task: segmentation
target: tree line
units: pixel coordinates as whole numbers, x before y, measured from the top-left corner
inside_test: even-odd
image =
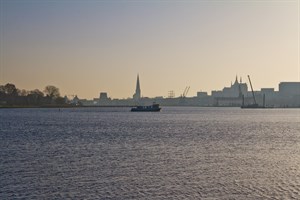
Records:
[[[65,98],[64,98],[60,96],[59,88],[56,87],[51,85],[46,86],[44,90],[43,91],[37,90],[39,89],[30,90],[30,91],[22,89],[22,90],[17,88],[14,84],[8,83],[5,85],[0,85],[0,105],[5,106],[49,106],[62,105],[66,104],[65,102]]]

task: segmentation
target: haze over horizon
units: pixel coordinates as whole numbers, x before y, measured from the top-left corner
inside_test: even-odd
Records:
[[[142,95],[150,97],[161,96],[167,96],[169,90],[174,90],[177,97],[181,94],[186,86],[191,86],[189,96],[195,96],[197,91],[204,91],[219,90],[226,86],[230,86],[230,82],[235,80],[236,75],[243,78],[243,82],[247,82],[247,74],[251,76],[254,89],[259,89],[263,87],[271,87],[277,89],[280,81],[300,81],[299,52],[299,0],[283,1],[272,0],[264,1],[151,1],[103,1],[89,0],[85,1],[51,0],[42,1],[32,0],[0,0],[0,84],[13,83],[20,89],[42,89],[47,85],[54,85],[58,87],[62,95],[76,94],[81,98],[93,98],[98,97],[100,92],[107,92],[111,98],[123,98],[132,97],[135,90],[136,76],[140,75]]]

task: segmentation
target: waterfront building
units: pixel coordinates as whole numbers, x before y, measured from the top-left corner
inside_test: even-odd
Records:
[[[100,95],[98,102],[99,102],[99,105],[110,105],[111,101],[111,98],[109,98],[107,93],[105,92],[101,92]]]
[[[223,97],[227,98],[242,97],[242,95],[247,95],[248,88],[246,83],[242,83],[242,81],[241,79],[239,84],[238,79],[236,75],[236,79],[233,85],[232,83],[230,87],[224,87],[222,91],[212,91],[212,96],[215,97]]]
[[[232,82],[230,87],[224,87],[222,91],[212,91],[212,96],[214,100],[214,103],[212,103],[216,106],[241,106],[242,104],[243,98],[241,97],[247,97],[248,88],[246,83],[242,83],[242,82],[241,78],[239,83],[237,75],[234,84],[232,84]]]
[[[100,100],[107,100],[108,98],[108,96],[106,92],[101,92],[100,95]]]
[[[281,82],[279,85],[279,95],[282,97],[291,97],[300,95],[300,82]]]
[[[207,92],[197,92],[197,98],[203,98],[208,96]]]
[[[74,105],[79,105],[80,104],[80,100],[76,94],[73,99],[72,99],[70,103]]]
[[[268,98],[266,99],[271,100],[276,97],[276,93],[277,94],[274,89],[275,88],[261,88],[261,93],[262,97],[264,94],[265,98]]]
[[[279,107],[300,107],[300,82],[281,82],[279,85],[279,94],[278,101]]]

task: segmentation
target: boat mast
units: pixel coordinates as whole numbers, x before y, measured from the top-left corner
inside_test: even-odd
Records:
[[[253,89],[252,85],[249,74],[248,76],[249,81],[251,88],[252,94],[254,101],[255,104],[257,104],[256,101]]]

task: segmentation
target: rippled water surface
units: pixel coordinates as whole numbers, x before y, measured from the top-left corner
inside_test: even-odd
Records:
[[[300,199],[300,110],[294,109],[242,110],[238,108],[190,108],[164,107],[160,113],[131,113],[128,108],[105,108],[51,109],[0,109],[0,199],[190,199]]]

